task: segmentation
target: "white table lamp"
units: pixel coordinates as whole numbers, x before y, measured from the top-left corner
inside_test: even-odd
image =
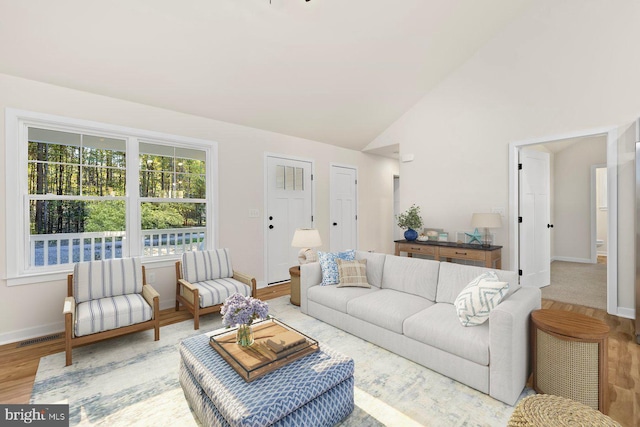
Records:
[[[491,237],[489,231],[490,228],[499,228],[502,226],[501,221],[501,215],[498,213],[473,213],[471,222],[471,226],[475,228],[484,228],[484,233],[483,246],[487,247],[491,245]]]
[[[301,248],[298,257],[299,263],[302,264],[318,261],[317,253],[312,248],[321,246],[322,242],[319,233],[317,229],[296,229],[291,245],[292,247]]]

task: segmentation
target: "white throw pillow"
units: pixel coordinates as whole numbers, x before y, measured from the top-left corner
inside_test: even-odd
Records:
[[[507,282],[500,282],[495,272],[490,271],[480,275],[471,281],[460,293],[457,297],[454,303],[460,321],[463,326],[475,326],[480,325],[486,321],[489,317],[491,310],[497,306],[507,293],[509,286]]]

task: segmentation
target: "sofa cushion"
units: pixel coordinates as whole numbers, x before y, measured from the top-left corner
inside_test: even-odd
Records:
[[[229,249],[224,248],[208,251],[193,251],[183,253],[182,260],[183,278],[191,283],[230,277],[233,277],[233,271],[230,253]]]
[[[85,262],[78,263],[74,265],[73,282],[73,287],[74,297],[77,303],[103,298],[128,294],[138,294],[142,292],[143,283],[141,262],[139,258],[123,258],[119,259]]]
[[[440,266],[440,262],[429,260],[406,257],[387,255],[385,260],[382,281],[382,288],[395,290],[419,296],[434,301],[436,297],[436,290],[438,282],[438,273]]]
[[[76,336],[82,336],[123,327],[150,320],[153,314],[152,308],[140,294],[129,294],[109,297],[82,302],[76,306],[75,333]]]
[[[361,251],[355,251],[355,259],[361,260],[366,259],[367,261],[367,282],[372,286],[380,288],[382,285],[382,280],[384,265],[386,257],[386,254]]]
[[[355,250],[347,250],[349,251],[337,252],[318,252],[318,258],[322,272],[322,280],[321,285],[330,285],[339,283],[339,277],[336,259],[350,260],[354,260],[355,256]]]
[[[359,260],[347,261],[340,259],[336,260],[338,266],[339,278],[338,288],[343,287],[360,287],[369,288],[372,286],[367,282],[366,267],[367,259]]]
[[[460,321],[463,326],[476,326],[481,324],[488,320],[491,310],[498,305],[505,295],[509,287],[508,282],[499,282],[495,272],[490,271],[482,274],[470,282],[461,292],[456,299],[454,305]]]
[[[379,292],[380,290],[374,287],[369,288],[349,287],[337,288],[337,285],[329,285],[323,286],[317,285],[309,288],[307,292],[308,301],[312,301],[324,306],[347,314],[347,303],[352,299],[374,292]]]
[[[484,366],[489,366],[489,348],[490,342],[488,322],[473,328],[467,328],[461,325],[454,306],[446,303],[438,303],[406,319],[403,330],[405,336]]]
[[[411,294],[388,289],[383,289],[350,300],[347,304],[347,314],[367,322],[397,333],[402,335],[403,327],[403,323],[406,318],[432,305],[432,301]]]
[[[437,287],[436,302],[443,302],[453,304],[460,293],[473,279],[486,272],[491,271],[495,272],[499,281],[509,283],[509,289],[506,295],[511,295],[520,288],[517,273],[505,270],[498,270],[481,267],[472,266],[446,262],[441,263]]]
[[[251,296],[251,288],[247,285],[233,278],[219,278],[221,279],[209,280],[193,283],[191,284],[199,290],[199,299],[200,307],[204,308],[224,303],[226,299],[235,293],[238,293],[244,296]]]

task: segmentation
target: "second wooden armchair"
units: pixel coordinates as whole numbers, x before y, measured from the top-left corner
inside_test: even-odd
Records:
[[[233,270],[229,248],[207,251],[196,251],[184,253],[181,261],[176,262],[176,309],[178,311],[181,303],[194,317],[194,329],[199,329],[199,316],[219,311],[226,298],[235,293],[239,293],[245,296],[256,296],[256,278]]]

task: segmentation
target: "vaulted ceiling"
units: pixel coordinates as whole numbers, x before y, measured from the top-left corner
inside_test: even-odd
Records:
[[[528,10],[531,0],[243,0],[112,0],[99,2],[82,0],[0,0],[0,73],[4,73],[209,118],[361,150],[506,25]]]

